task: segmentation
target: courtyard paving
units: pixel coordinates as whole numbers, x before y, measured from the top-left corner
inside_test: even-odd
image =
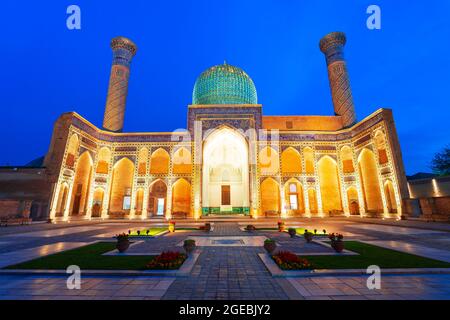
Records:
[[[37,275],[0,275],[0,299],[228,299],[241,300],[252,299],[450,299],[450,275],[383,275],[381,290],[367,290],[365,276],[348,276],[332,277],[328,276],[293,278],[273,278],[257,255],[265,250],[258,246],[206,246],[199,248],[202,252],[188,277],[83,276],[81,290],[67,290],[65,276]],[[424,223],[404,221],[375,221],[363,219],[343,219],[310,219],[288,220],[287,225],[343,233],[347,239],[356,239],[364,241],[376,241],[376,244],[447,261],[450,251],[450,229],[446,224]],[[94,221],[52,225],[48,224],[0,228],[0,267],[96,241],[102,241],[128,229],[149,227],[149,222],[110,222]],[[199,231],[178,232],[158,237],[131,247],[128,252],[160,252],[164,250],[182,250],[178,244],[188,237],[262,236],[274,238],[282,248],[294,251],[308,250],[302,238],[290,239],[288,235],[269,231],[258,231],[250,234],[239,229],[247,223],[226,221],[214,223],[214,230],[209,234]],[[260,220],[251,222],[258,226],[276,226],[276,221]]]

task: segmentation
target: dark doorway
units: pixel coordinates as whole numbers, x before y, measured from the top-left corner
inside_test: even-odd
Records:
[[[230,199],[230,185],[222,185],[221,188],[221,200],[222,198],[221,204],[224,205],[229,205],[231,204]]]

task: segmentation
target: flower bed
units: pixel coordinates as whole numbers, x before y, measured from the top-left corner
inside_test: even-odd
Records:
[[[186,255],[182,253],[171,251],[166,251],[157,256],[146,265],[146,269],[156,270],[154,269],[163,270],[170,270],[179,269],[186,259]]]
[[[272,256],[272,258],[279,267],[284,270],[295,270],[312,269],[312,265],[307,259],[301,258],[295,254],[289,251],[279,251],[277,254]]]

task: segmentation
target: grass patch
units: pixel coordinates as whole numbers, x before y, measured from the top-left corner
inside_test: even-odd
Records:
[[[147,264],[155,258],[155,256],[103,256],[104,253],[114,250],[116,247],[116,242],[100,242],[55,254],[50,255],[14,265],[9,266],[4,269],[54,269],[56,270],[65,269],[70,265],[78,265],[81,269],[90,270],[145,270]]]
[[[131,231],[132,232],[128,235],[131,237],[136,236],[155,236],[169,229],[162,227],[154,227],[152,228],[139,230],[140,231],[140,235],[138,235],[138,230]],[[148,235],[147,233],[148,230]]]
[[[381,268],[450,268],[450,263],[427,258],[407,253],[397,251],[376,246],[356,241],[345,241],[345,249],[358,253],[360,255],[348,256],[301,256],[312,263],[314,269],[364,269],[371,265],[377,265]]]

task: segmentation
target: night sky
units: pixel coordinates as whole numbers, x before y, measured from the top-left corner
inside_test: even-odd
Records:
[[[108,44],[113,37],[123,35],[133,40],[139,48],[132,65],[124,131],[169,131],[186,127],[187,105],[191,103],[193,85],[198,75],[210,66],[226,62],[242,68],[252,77],[258,92],[258,99],[265,115],[331,115],[333,111],[324,57],[318,47],[319,38],[332,31],[344,31],[347,35],[346,55],[358,120],[382,107],[393,108],[407,174],[429,170],[429,163],[434,153],[449,143],[450,85],[450,1],[409,1],[405,0],[339,1],[247,1],[243,0],[223,1],[115,1],[5,1],[1,4],[1,88],[0,165],[22,165],[46,153],[51,136],[53,123],[62,112],[75,111],[96,125],[101,126],[107,90],[112,54]],[[366,8],[371,4],[380,5],[382,12],[382,30],[369,30],[366,26]],[[81,7],[81,30],[68,30],[66,26],[66,7],[75,3]]]

